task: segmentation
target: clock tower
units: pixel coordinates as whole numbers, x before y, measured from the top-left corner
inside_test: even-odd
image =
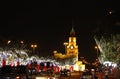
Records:
[[[77,47],[76,42],[75,31],[73,27],[72,26],[72,30],[70,32],[69,40],[66,50],[66,54],[71,56],[75,56],[76,57],[76,61],[78,61],[78,45]]]

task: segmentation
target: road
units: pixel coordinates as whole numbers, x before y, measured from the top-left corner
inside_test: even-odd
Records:
[[[72,72],[70,77],[63,77],[63,76],[58,79],[80,79],[80,77],[81,73],[79,72]]]

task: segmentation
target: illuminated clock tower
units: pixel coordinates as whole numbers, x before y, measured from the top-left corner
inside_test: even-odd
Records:
[[[75,31],[73,27],[72,26],[72,30],[70,32],[69,42],[66,49],[66,54],[68,55],[75,56],[76,57],[76,61],[78,61],[78,45],[77,47],[76,42]]]

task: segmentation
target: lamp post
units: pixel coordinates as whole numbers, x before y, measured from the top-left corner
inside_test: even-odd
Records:
[[[99,47],[97,46],[95,46],[95,48],[97,51],[97,57],[98,59],[98,55]]]
[[[21,41],[19,42],[22,44],[25,42]]]
[[[35,48],[38,46],[36,44],[32,44],[31,47],[33,49],[33,53],[35,53]]]
[[[11,40],[9,40],[8,39],[7,44],[10,44],[11,42]]]
[[[67,54],[67,47],[68,43],[66,42],[64,42],[65,48],[65,54]]]

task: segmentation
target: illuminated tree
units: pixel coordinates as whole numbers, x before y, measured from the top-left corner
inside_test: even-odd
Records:
[[[21,62],[25,62],[27,60],[28,56],[27,52],[29,51],[26,47],[28,46],[21,41],[14,41],[16,42],[10,41],[11,42],[7,41],[4,43],[0,44],[0,54],[1,56],[4,52],[6,55],[6,60],[8,63],[9,64],[11,62],[13,62],[20,58]]]
[[[60,63],[60,65],[64,66],[65,65],[74,65],[76,62],[76,57],[74,56],[69,56],[71,57],[61,58],[56,58],[55,60]]]
[[[94,40],[95,38],[95,41],[99,48],[100,52],[99,58],[101,62],[108,61],[112,61],[110,62],[117,63],[119,66],[120,62],[120,34],[110,34],[112,35],[108,34],[103,34],[105,35],[95,35]]]

